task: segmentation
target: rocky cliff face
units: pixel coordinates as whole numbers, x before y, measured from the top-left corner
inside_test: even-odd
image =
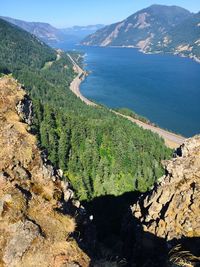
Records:
[[[133,215],[141,221],[144,230],[167,240],[178,239],[184,236],[187,237],[196,237],[200,236],[200,219],[199,215],[200,205],[200,136],[196,136],[195,138],[189,139],[178,149],[174,159],[164,163],[166,171],[166,175],[161,178],[159,183],[155,187],[152,192],[145,197],[141,197],[137,204],[132,207]]]
[[[4,267],[55,266],[53,267],[76,266],[89,266],[90,262],[89,258],[79,246],[74,237],[80,235],[77,229],[81,225],[87,224],[87,219],[84,208],[73,197],[73,193],[68,182],[61,181],[62,171],[54,169],[44,156],[38,149],[36,145],[36,138],[26,130],[28,126],[25,122],[31,123],[31,111],[32,113],[31,101],[26,97],[24,92],[14,79],[10,78],[1,78],[0,81],[0,192],[0,266]]]
[[[137,241],[144,244],[143,248],[149,246],[155,251],[156,250],[160,251],[161,247],[171,249],[174,245],[186,243],[187,250],[195,249],[197,254],[199,255],[200,238],[200,218],[199,214],[200,208],[200,136],[195,137],[187,140],[176,152],[172,160],[164,162],[166,173],[155,186],[151,192],[141,196],[137,203],[131,207],[132,213],[137,226],[140,228],[140,235]],[[171,258],[176,261],[179,257],[182,261],[181,254],[183,257],[185,252],[181,251],[181,247],[177,248],[173,251],[178,255]],[[186,259],[184,265],[172,265],[175,266],[200,266],[198,265],[194,265],[190,262],[186,263]],[[191,254],[194,260],[195,258],[199,265],[200,259]],[[187,251],[186,256],[191,255]],[[163,253],[163,251],[158,253]]]

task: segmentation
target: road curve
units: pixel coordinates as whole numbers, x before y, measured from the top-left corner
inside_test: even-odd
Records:
[[[171,132],[167,131],[163,129],[143,122],[133,118],[129,116],[124,115],[111,109],[109,110],[118,116],[119,116],[123,117],[145,129],[150,130],[155,133],[156,133],[161,137],[164,139],[166,145],[170,148],[174,149],[178,147],[183,144],[186,138],[180,135],[175,134]],[[69,58],[73,64],[74,68],[74,71],[78,74],[75,78],[71,83],[70,86],[70,90],[86,104],[90,106],[98,107],[96,106],[99,106],[85,97],[80,93],[80,85],[82,81],[83,81],[87,74],[86,73],[75,61],[69,54],[67,54]]]
[[[70,86],[70,90],[85,103],[88,105],[93,106],[97,106],[97,104],[96,104],[85,97],[80,93],[80,85],[81,83],[85,78],[87,74],[86,73],[75,61],[69,54],[67,54],[69,58],[73,64],[74,68],[74,71],[78,74],[75,78],[71,83]]]

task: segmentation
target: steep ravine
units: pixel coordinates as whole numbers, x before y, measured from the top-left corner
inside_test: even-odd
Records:
[[[172,160],[163,162],[166,174],[160,178],[158,182],[150,192],[143,194],[135,192],[129,193],[116,197],[112,196],[100,197],[93,200],[92,203],[86,204],[87,209],[94,214],[94,222],[97,228],[97,233],[98,241],[102,242],[104,250],[107,247],[107,257],[118,259],[116,266],[147,267],[174,267],[183,266],[187,267],[200,266],[200,218],[199,214],[200,208],[200,135],[189,139],[175,152]],[[129,205],[131,207],[128,212]]]

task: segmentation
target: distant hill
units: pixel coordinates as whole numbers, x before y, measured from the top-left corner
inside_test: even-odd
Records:
[[[191,16],[183,22],[180,24],[174,27],[169,31],[156,43],[152,44],[150,48],[149,47],[149,52],[153,52],[155,51],[160,52],[164,51],[165,52],[170,52],[184,56],[188,56],[195,59],[200,60],[200,12],[197,14],[195,14]]]
[[[159,37],[165,34],[171,27],[180,23],[186,18],[191,16],[190,12],[182,8],[174,6],[170,7],[157,5],[152,5],[152,6],[137,12],[126,19],[122,21],[103,28],[86,38],[83,42],[83,44],[88,45],[114,46],[136,46],[143,49],[149,45],[153,41]]]
[[[47,23],[35,22],[28,22],[20,20],[7,17],[0,17],[3,19],[31,33],[35,35],[39,38],[45,41],[46,40],[50,41],[48,42],[55,41],[59,41],[61,38],[61,34],[59,31],[59,30]]]
[[[54,60],[56,57],[55,51],[32,35],[16,26],[11,24],[7,22],[0,18],[0,73],[4,68],[4,72],[8,72],[18,71],[22,68],[27,68],[27,64],[31,68],[40,68],[48,61]]]
[[[12,18],[8,17],[0,17],[1,18],[19,27],[32,34],[33,34],[46,43],[52,46],[59,46],[60,43],[74,43],[74,44],[79,42],[88,35],[89,35],[95,32],[101,28],[105,26],[101,24],[96,25],[80,26],[76,26],[68,28],[62,29],[58,29],[47,23],[39,22],[29,22]]]
[[[62,32],[71,35],[69,34],[76,36],[82,37],[82,38],[86,37],[86,36],[91,34],[104,27],[106,26],[102,24],[98,24],[96,25],[80,26],[74,26],[70,28],[61,29]]]
[[[186,50],[184,55],[188,55],[192,51],[191,57],[195,56],[199,57],[199,42],[200,36],[198,23],[200,26],[199,14],[192,14],[187,10],[180,7],[174,6],[152,5],[152,6],[137,12],[121,22],[107,26],[93,34],[85,38],[82,42],[83,45],[114,46],[135,47],[144,52],[164,52],[164,51],[176,53],[180,53],[189,45],[191,51]],[[194,46],[194,50],[190,45]]]

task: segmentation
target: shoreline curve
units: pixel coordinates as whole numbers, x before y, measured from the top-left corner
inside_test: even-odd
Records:
[[[157,134],[164,139],[165,143],[166,146],[172,149],[175,149],[182,145],[186,139],[185,137],[181,136],[158,127],[153,126],[133,118],[129,116],[124,115],[111,109],[109,109],[110,111],[118,116],[125,118],[143,128],[144,129],[149,130]],[[67,52],[67,55],[73,64],[74,70],[77,74],[77,75],[71,83],[70,86],[70,90],[87,105],[95,107],[99,106],[95,103],[91,101],[82,95],[80,91],[80,85],[87,75],[86,71],[83,70]]]

